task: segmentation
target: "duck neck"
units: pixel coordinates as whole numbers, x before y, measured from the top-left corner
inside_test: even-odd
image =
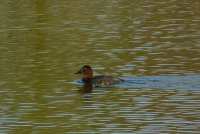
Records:
[[[88,72],[84,74],[83,75],[83,80],[92,80],[93,76],[93,72]]]
[[[89,83],[92,82],[92,78],[87,77],[83,77],[82,79],[85,83]]]
[[[91,75],[84,75],[82,79],[83,81],[88,83],[92,82],[93,77],[92,73]]]

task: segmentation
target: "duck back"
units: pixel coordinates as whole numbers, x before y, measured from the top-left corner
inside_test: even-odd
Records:
[[[93,77],[92,82],[96,87],[99,87],[110,86],[114,84],[117,84],[123,81],[122,79],[121,81],[121,79],[110,76],[99,75],[101,76],[97,76]]]

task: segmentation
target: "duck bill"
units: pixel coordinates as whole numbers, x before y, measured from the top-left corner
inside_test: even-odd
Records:
[[[80,70],[75,73],[73,74],[81,74],[81,70]]]

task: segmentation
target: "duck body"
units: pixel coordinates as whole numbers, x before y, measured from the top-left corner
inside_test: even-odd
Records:
[[[95,76],[91,79],[83,79],[81,80],[85,83],[92,83],[92,85],[94,85],[96,87],[107,87],[112,85],[117,84],[123,81],[122,79],[121,81],[121,79],[110,76],[101,75],[99,76]]]
[[[82,67],[76,74],[82,74],[83,76],[82,81],[84,84],[85,85],[91,85],[95,87],[107,87],[111,86],[115,84],[117,84],[123,81],[122,79],[113,77],[114,76],[101,75],[97,76],[93,76],[93,72],[92,68],[88,65],[86,65]]]

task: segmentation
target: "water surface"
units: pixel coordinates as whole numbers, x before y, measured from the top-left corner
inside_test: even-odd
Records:
[[[24,134],[31,133],[36,134],[91,133],[137,133],[142,134],[153,133],[194,133],[198,134],[200,130],[200,92],[199,85],[200,63],[200,1],[194,0],[170,0],[166,1],[160,0],[111,0],[107,1],[103,0],[58,0],[44,1],[39,0],[29,1],[7,0],[1,2],[0,7],[0,104],[0,133],[5,134]],[[73,74],[84,64],[89,64],[94,67],[96,74],[108,74],[125,78],[132,81],[131,86],[128,83],[119,87],[95,89],[90,93],[84,94],[79,92],[80,86],[69,83],[80,78]]]

